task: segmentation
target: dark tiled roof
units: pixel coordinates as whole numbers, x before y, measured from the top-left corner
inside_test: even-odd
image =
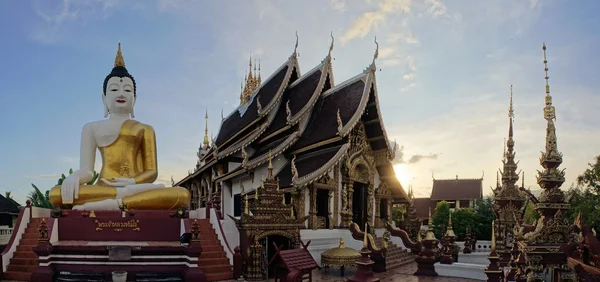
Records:
[[[337,118],[337,113],[339,108],[341,120],[345,125],[356,112],[363,96],[365,85],[365,81],[358,80],[331,91],[336,91],[333,93],[325,96],[319,99],[313,110],[307,129],[303,135],[291,149],[296,150],[332,138],[336,136],[338,127]]]
[[[428,218],[429,214],[429,209],[431,208],[432,215],[434,213],[436,205],[436,201],[434,201],[429,198],[414,198],[413,200],[413,204],[416,211],[416,214],[418,218]]]
[[[431,196],[431,200],[445,200],[478,199],[483,198],[482,187],[482,179],[442,179],[438,180],[434,179],[433,182],[433,186]]]
[[[316,89],[320,80],[321,73],[321,69],[317,69],[314,71],[301,77],[299,82],[285,91],[282,97],[282,101],[278,111],[273,121],[263,136],[267,136],[281,129],[287,125],[287,118],[286,105],[289,100],[289,105],[292,115],[296,114],[310,100]]]
[[[304,248],[298,249],[283,250],[279,252],[279,256],[282,264],[286,267],[289,272],[293,269],[297,269],[304,272],[313,270],[319,267],[316,262],[310,253]]]
[[[298,178],[303,177],[317,170],[322,167],[332,159],[344,145],[340,145],[304,155],[296,157],[295,163],[298,174]],[[292,181],[291,162],[289,162],[281,169],[277,176],[279,178],[281,187],[287,187],[292,186]]]
[[[19,212],[19,204],[13,200],[12,199],[8,199],[2,195],[0,195],[0,212],[5,212],[18,214]]]
[[[233,136],[233,135],[258,118],[258,112],[257,101],[258,99],[263,107],[270,103],[275,96],[281,85],[284,82],[289,66],[286,65],[280,69],[280,71],[276,74],[260,88],[257,94],[253,98],[243,115],[240,115],[237,110],[224,120],[221,126],[219,133],[215,142],[217,146],[221,146],[226,141]]]

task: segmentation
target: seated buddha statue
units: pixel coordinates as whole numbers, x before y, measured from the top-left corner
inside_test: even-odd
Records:
[[[188,190],[182,187],[166,187],[162,184],[153,184],[158,176],[156,141],[153,127],[134,120],[134,107],[137,96],[135,80],[126,69],[120,43],[112,72],[105,79],[103,85],[102,99],[104,106],[104,119],[86,124],[82,129],[80,153],[80,168],[67,177],[60,186],[53,187],[49,194],[50,201],[53,205],[76,210],[118,210],[123,207],[139,210],[172,210],[184,206],[189,206],[190,194]],[[99,150],[102,161],[102,166],[97,182],[93,185],[83,185],[92,179],[95,164],[96,150]]]

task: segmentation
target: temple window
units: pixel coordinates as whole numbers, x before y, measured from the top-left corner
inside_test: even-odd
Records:
[[[234,218],[235,217],[240,217],[242,212],[242,199],[241,194],[238,193],[233,196]]]
[[[291,193],[286,193],[284,194],[285,200],[285,204],[291,204]]]

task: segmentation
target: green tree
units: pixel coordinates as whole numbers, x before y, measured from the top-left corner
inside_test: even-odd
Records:
[[[592,189],[596,195],[600,195],[600,155],[595,157],[595,164],[588,163],[589,168],[584,171],[581,175],[577,177],[577,182],[578,186]]]
[[[30,192],[27,198],[30,200],[32,206],[36,207],[45,208],[54,208],[50,202],[49,197],[49,190],[46,190],[44,194],[35,184],[31,183],[31,184],[34,189],[35,190]],[[92,179],[88,182],[82,185],[90,185],[94,184],[98,177],[98,173],[94,170]],[[57,180],[57,185],[61,185],[66,178],[65,174],[61,174],[61,177]],[[69,175],[73,173],[73,169],[69,169]]]
[[[466,228],[468,227],[472,230],[475,231],[478,236],[483,233],[479,230],[480,228],[480,217],[477,213],[475,209],[471,208],[462,208],[457,210],[452,213],[452,224],[454,233],[457,235],[459,241],[464,240]]]
[[[477,215],[477,222],[473,225],[469,227],[475,231],[477,238],[481,240],[491,240],[491,223],[495,218],[492,209],[493,200],[490,196],[485,198],[476,200],[474,209]]]
[[[582,174],[577,177],[577,186],[571,186],[567,194],[568,195],[572,196],[571,202],[571,212],[570,217],[573,221],[577,215],[581,212],[584,225],[598,229],[600,225],[600,155],[595,157],[595,163],[588,163],[589,168],[586,169]]]
[[[450,210],[449,204],[445,201],[442,201],[437,203],[432,219],[434,227],[434,232],[437,238],[441,238],[442,234],[442,226],[446,226],[448,222]]]
[[[405,218],[406,214],[406,206],[404,205],[394,205],[392,208],[392,221],[396,223],[397,225]]]
[[[528,201],[527,204],[523,217],[523,222],[526,224],[532,225],[533,224],[540,218],[540,216],[537,212],[534,207],[534,205],[532,202]]]

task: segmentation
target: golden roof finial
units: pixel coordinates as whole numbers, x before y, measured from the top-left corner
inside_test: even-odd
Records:
[[[205,122],[205,131],[204,142],[205,147],[207,147],[211,144],[209,144],[208,127],[208,111],[206,107]]]
[[[295,45],[294,54],[297,54],[298,43],[299,43],[298,33],[296,30],[296,40]]]
[[[269,163],[268,167],[269,169],[273,169],[272,160],[272,154],[270,150],[269,152]]]
[[[247,216],[249,213],[249,207],[248,200],[248,196],[249,195],[245,194],[245,207],[244,212]]]
[[[332,31],[331,30],[331,35],[330,33],[331,39],[331,44],[329,49],[329,53],[328,56],[331,56],[332,50],[333,52],[334,44],[334,39]]]
[[[514,118],[513,101],[513,87],[511,83],[510,90],[510,97],[509,112],[508,117],[510,118]]]
[[[261,73],[261,62],[259,58],[258,63],[258,84],[259,86],[262,82]]]
[[[118,48],[114,64],[114,67],[125,67],[125,64],[124,59],[122,53],[121,44],[119,41],[118,46]]]
[[[374,41],[376,45],[376,48],[375,53],[373,59],[373,66],[375,63],[375,61],[378,57],[378,51],[379,45],[376,39],[376,37],[375,35]]]

